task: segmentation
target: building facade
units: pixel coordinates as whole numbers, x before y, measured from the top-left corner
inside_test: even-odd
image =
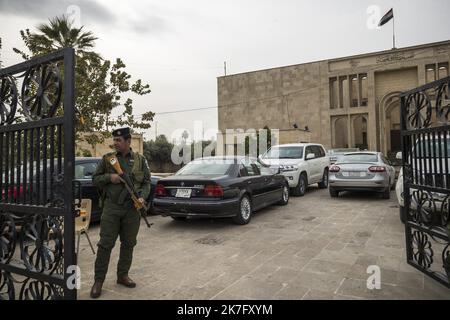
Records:
[[[450,49],[450,41],[434,43],[359,55],[225,76],[218,78],[218,116],[219,130],[224,133],[226,129],[258,129],[267,126],[272,129],[279,129],[279,143],[288,143],[306,141],[321,143],[327,148],[358,147],[362,149],[377,150],[389,155],[400,150],[400,106],[399,93],[449,75]]]

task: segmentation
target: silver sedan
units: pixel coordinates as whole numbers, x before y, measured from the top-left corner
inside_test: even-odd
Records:
[[[382,153],[378,152],[363,151],[361,152],[353,152],[342,155],[337,159],[336,163],[329,168],[329,192],[331,197],[337,197],[340,191],[368,190],[382,193],[383,198],[390,199],[390,191],[393,187],[395,182],[395,169],[391,166],[389,162]]]

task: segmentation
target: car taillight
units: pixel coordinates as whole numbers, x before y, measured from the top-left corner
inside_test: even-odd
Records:
[[[16,200],[23,192],[24,191],[23,186],[19,186],[19,188],[11,186],[11,187],[8,188],[9,192],[8,193],[8,198],[14,200]],[[3,189],[2,192],[1,198],[4,199],[6,196],[6,189]]]
[[[340,171],[340,167],[335,165],[334,165],[329,168],[329,172],[338,172]]]
[[[20,196],[24,193],[24,189],[22,185],[21,184],[17,190],[17,187],[14,187],[13,191],[13,195],[14,199],[18,198]]]
[[[24,190],[23,185],[19,186],[19,191],[16,186],[11,186],[8,188],[9,190],[8,194],[8,198],[16,199],[19,195],[23,194]],[[1,194],[3,199],[6,195],[6,189],[2,189],[2,193]]]
[[[367,169],[371,172],[385,172],[386,170],[386,168],[382,166],[372,166]]]
[[[12,189],[12,193],[13,199],[16,199],[18,194],[18,192],[17,187],[13,187]]]
[[[206,185],[204,189],[204,195],[208,197],[222,197],[223,195],[223,189],[221,186],[213,185]]]
[[[166,196],[167,194],[166,190],[164,186],[165,185],[159,184],[157,184],[155,191],[155,195],[160,196]]]

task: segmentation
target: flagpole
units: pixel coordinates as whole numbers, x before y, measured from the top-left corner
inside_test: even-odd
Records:
[[[395,17],[393,14],[393,49],[396,49],[395,44]]]

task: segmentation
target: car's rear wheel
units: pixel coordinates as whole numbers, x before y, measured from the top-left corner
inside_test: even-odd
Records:
[[[299,178],[299,180],[297,186],[293,188],[292,193],[295,196],[304,196],[307,186],[307,179],[305,173],[302,173]]]
[[[171,216],[172,219],[176,221],[185,221],[187,218],[188,217],[176,216]]]
[[[238,213],[234,218],[233,216],[233,221],[235,224],[244,225],[250,222],[252,211],[252,207],[251,202],[249,196],[245,195],[241,198],[239,205]]]
[[[324,189],[328,187],[328,171],[329,170],[325,169],[323,174],[322,181],[318,183],[318,187],[321,189]]]
[[[283,205],[287,205],[289,200],[289,188],[287,184],[283,186],[282,193],[282,199],[276,204]]]
[[[333,197],[338,197],[339,195],[339,191],[335,189],[330,187],[329,190],[330,196]]]

